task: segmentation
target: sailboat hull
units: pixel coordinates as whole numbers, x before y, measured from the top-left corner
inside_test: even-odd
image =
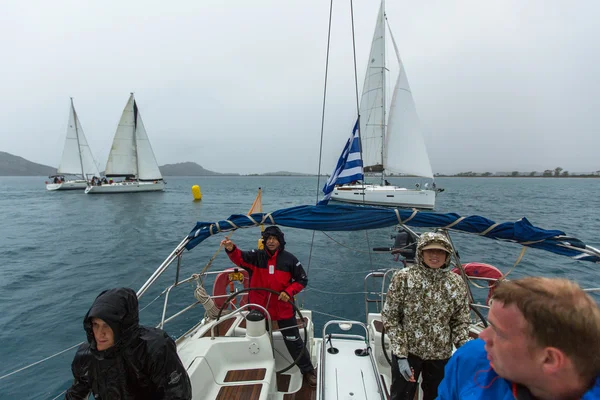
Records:
[[[75,180],[71,181],[67,181],[60,183],[52,183],[46,184],[46,188],[48,191],[67,190],[84,190],[87,186],[87,182],[84,180]]]
[[[165,186],[164,181],[154,181],[150,182],[119,182],[108,184],[103,184],[99,186],[88,186],[85,190],[85,194],[101,194],[122,193],[141,192],[164,191]]]
[[[368,185],[349,185],[347,186],[339,186],[335,188],[332,194],[331,200],[348,203],[411,208],[426,209],[434,209],[436,196],[436,191],[427,189],[410,189],[394,186]]]

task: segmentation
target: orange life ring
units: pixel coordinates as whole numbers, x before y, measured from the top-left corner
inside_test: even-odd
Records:
[[[244,289],[249,288],[249,275],[247,271],[242,268],[229,268],[218,274],[213,285],[213,289],[212,293],[214,304],[220,308],[225,303],[226,297],[222,297],[214,298],[214,296],[225,296],[234,293],[235,289],[234,282],[237,281],[242,283]],[[248,302],[246,293],[242,298],[240,302],[240,306],[244,305]],[[231,303],[235,304],[235,298]]]
[[[489,304],[489,301],[493,294],[495,288],[496,281],[501,279],[503,275],[499,269],[492,265],[484,263],[472,262],[471,263],[461,264],[467,276],[495,279],[495,281],[488,281],[488,289],[489,287],[488,295],[486,300],[486,304]],[[459,274],[458,268],[453,268],[453,272]]]

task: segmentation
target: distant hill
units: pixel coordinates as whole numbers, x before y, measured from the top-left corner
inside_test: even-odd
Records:
[[[240,175],[238,174],[224,174],[204,169],[204,168],[196,163],[192,162],[182,162],[184,163],[168,164],[159,167],[161,172],[163,176],[204,176],[227,175]]]
[[[53,174],[56,172],[56,168],[32,162],[25,159],[24,158],[0,151],[0,176],[48,176]]]

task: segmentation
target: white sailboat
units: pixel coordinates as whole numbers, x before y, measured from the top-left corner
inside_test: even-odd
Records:
[[[163,191],[165,184],[140,115],[133,93],[132,92],[124,109],[115,134],[105,170],[105,175],[110,181],[94,185],[90,184],[84,192],[90,194],[103,193],[117,193],[134,192]],[[112,180],[121,177],[120,181]]]
[[[49,177],[51,181],[46,183],[46,187],[47,191],[66,190],[85,189],[87,185],[87,179],[96,176],[100,176],[97,165],[87,141],[73,104],[73,100],[71,97],[70,104],[70,111],[66,137],[62,155],[56,174]]]
[[[398,173],[430,179],[434,179],[426,147],[421,133],[419,120],[405,70],[401,61],[397,47],[390,31],[390,36],[399,66],[399,70],[388,113],[386,106],[386,65],[385,50],[386,46],[385,11],[383,0],[378,15],[360,102],[360,132],[364,173],[381,173],[381,184],[370,184],[362,183],[338,186],[334,189],[331,199],[343,202],[363,204],[430,209],[435,207],[436,191],[435,186],[408,188],[386,185],[385,173]]]

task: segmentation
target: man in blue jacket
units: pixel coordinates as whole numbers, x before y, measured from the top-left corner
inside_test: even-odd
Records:
[[[536,277],[530,277],[517,280],[502,282],[495,291],[488,316],[489,326],[480,335],[480,339],[469,342],[456,351],[446,366],[444,379],[438,389],[438,399],[444,400],[459,399],[507,399],[550,399],[561,400],[580,399],[585,400],[600,399],[600,309],[597,303],[576,284],[568,280]]]

